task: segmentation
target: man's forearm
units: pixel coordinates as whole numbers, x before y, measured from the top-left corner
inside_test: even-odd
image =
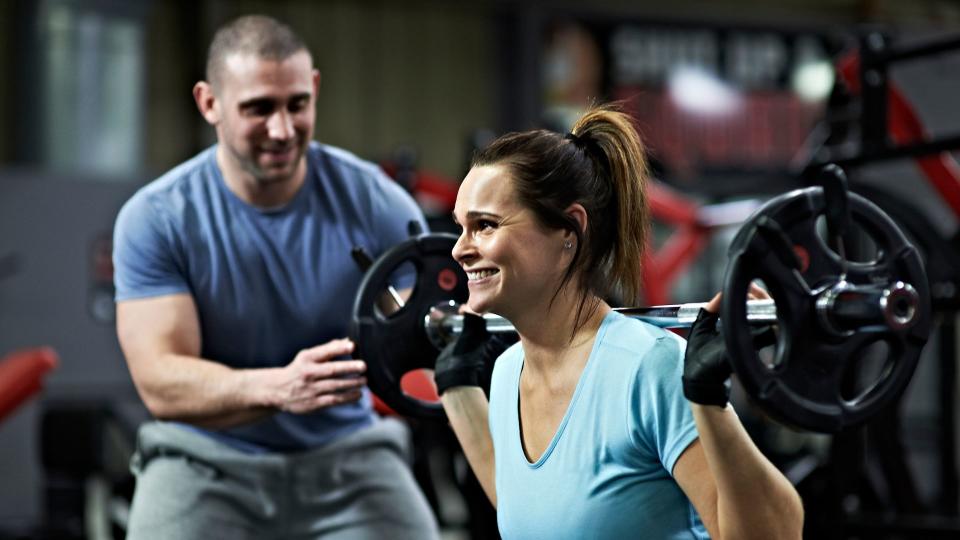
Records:
[[[267,388],[271,371],[278,368],[237,369],[215,362],[185,355],[167,354],[151,362],[149,373],[138,373],[135,379],[139,393],[152,414],[159,419],[180,421],[211,429],[227,428],[259,420],[277,411],[270,399]]]

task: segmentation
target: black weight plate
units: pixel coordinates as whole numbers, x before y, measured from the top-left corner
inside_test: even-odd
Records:
[[[721,313],[724,335],[733,368],[747,393],[773,417],[788,425],[829,434],[863,422],[900,396],[912,375],[931,328],[929,286],[919,254],[889,217],[864,197],[849,193],[850,219],[871,237],[878,249],[876,259],[868,262],[846,261],[846,282],[856,286],[891,284],[898,280],[913,286],[919,295],[917,322],[908,329],[896,331],[883,327],[864,328],[843,336],[827,331],[819,321],[815,306],[818,292],[839,280],[844,267],[839,255],[829,248],[816,232],[816,221],[825,211],[822,188],[814,187],[787,193],[767,202],[745,223],[730,246]],[[763,363],[755,350],[746,317],[745,297],[751,280],[762,279],[776,302],[779,331],[779,340],[772,365]],[[846,399],[841,391],[843,376],[868,344],[880,340],[887,344],[887,369],[870,389],[856,399]],[[785,236],[791,250],[803,253],[799,269],[789,259],[778,255],[777,238],[762,232],[759,224],[774,222]]]
[[[421,368],[433,369],[438,352],[427,337],[424,322],[430,308],[441,302],[465,303],[468,297],[466,275],[450,254],[458,237],[445,233],[436,233],[418,236],[393,247],[376,260],[365,275],[354,303],[351,325],[351,338],[357,345],[357,356],[367,362],[367,377],[369,386],[375,394],[398,413],[410,416],[441,419],[446,415],[440,402],[428,402],[408,395],[401,389],[401,379],[407,372]],[[416,270],[417,277],[412,291],[403,308],[387,316],[377,306],[386,293],[390,277],[405,263],[410,263]]]

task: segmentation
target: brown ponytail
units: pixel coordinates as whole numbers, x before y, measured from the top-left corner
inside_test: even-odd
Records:
[[[649,175],[643,145],[629,117],[609,107],[591,109],[576,122],[571,131],[577,139],[587,141],[586,147],[588,151],[592,148],[602,150],[602,157],[607,161],[600,166],[606,169],[609,181],[613,183],[616,240],[610,253],[609,280],[620,287],[621,301],[634,306],[640,299],[641,287],[640,261],[645,245],[649,224],[649,211],[646,198],[646,183]]]
[[[649,216],[645,192],[648,173],[644,148],[630,118],[612,105],[592,108],[576,122],[570,134],[564,135],[544,130],[537,130],[504,135],[474,156],[472,166],[503,165],[509,170],[520,202],[534,213],[545,227],[572,231],[578,238],[577,248],[560,288],[576,275],[581,296],[575,328],[579,328],[597,306],[585,306],[589,293],[606,300],[618,296],[618,300],[630,304],[637,303],[641,293],[640,263],[647,236]],[[586,231],[581,231],[576,221],[564,213],[572,203],[579,203],[587,210],[588,220]]]

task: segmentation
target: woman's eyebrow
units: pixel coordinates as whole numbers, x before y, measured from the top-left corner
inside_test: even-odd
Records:
[[[499,219],[501,216],[495,213],[482,211],[471,211],[467,213],[467,217],[473,219],[484,218],[484,217],[488,218],[492,218]]]
[[[470,211],[465,215],[468,220],[473,219],[486,218],[499,219],[502,217],[500,215],[495,213],[483,211]],[[456,213],[450,213],[454,223],[458,225],[460,224],[455,214]]]

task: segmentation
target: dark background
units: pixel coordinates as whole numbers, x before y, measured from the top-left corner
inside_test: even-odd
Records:
[[[215,27],[237,15],[260,11],[287,21],[305,38],[323,75],[315,137],[388,166],[402,156],[417,170],[455,191],[475,143],[504,131],[544,126],[562,130],[590,100],[625,99],[650,147],[661,180],[697,202],[718,202],[767,196],[798,186],[790,165],[825,108],[825,93],[800,97],[797,84],[802,69],[824,67],[865,24],[881,28],[904,43],[960,32],[960,5],[950,1],[815,0],[634,2],[606,0],[588,2],[391,0],[272,1],[182,0],[0,0],[0,197],[0,353],[49,344],[59,352],[62,366],[48,377],[44,392],[0,423],[0,531],[28,532],[49,517],[41,424],[46,411],[108,407],[129,427],[145,416],[120,353],[114,332],[109,270],[102,265],[117,209],[137,188],[214,141],[214,133],[195,111],[190,88],[202,75],[207,45]],[[937,398],[940,345],[934,339],[926,352],[905,400],[906,440],[917,487],[925,501],[935,501],[942,490],[938,435],[944,418]],[[960,132],[960,56],[957,52],[895,69],[891,73],[934,134]],[[912,162],[898,161],[867,167],[857,173],[858,181],[881,187],[924,216],[944,238],[955,234],[957,220],[921,181]],[[687,67],[706,72],[734,93],[733,104],[715,111],[688,110],[675,95],[678,73]],[[673,301],[703,300],[719,285],[725,245],[736,228],[718,234],[695,271],[678,281]],[[777,435],[817,449],[829,444],[828,438],[785,432]],[[419,200],[441,226],[446,208],[421,192]],[[699,103],[727,103],[711,93]]]

